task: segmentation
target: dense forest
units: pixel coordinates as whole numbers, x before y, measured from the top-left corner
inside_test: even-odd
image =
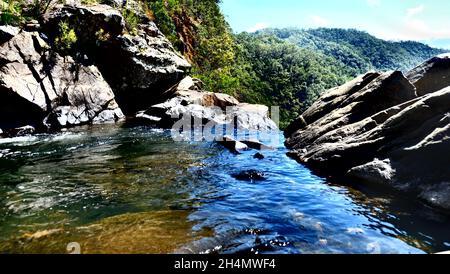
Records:
[[[303,30],[293,28],[291,29],[268,29],[260,32],[272,35],[295,44],[303,48],[308,48],[315,51],[319,51],[327,55],[332,56],[346,65],[354,69],[359,73],[363,73],[369,70],[398,70],[407,71],[431,56],[438,55],[444,51],[432,48],[424,44],[411,41],[394,42],[381,40],[365,32],[354,30],[324,28]]]
[[[127,0],[122,8],[124,17],[130,30],[134,25],[139,24],[143,18],[153,20],[181,54],[193,64],[192,74],[202,80],[208,90],[230,94],[243,101],[281,107],[281,127],[285,126],[316,99],[325,90],[340,84],[359,74],[372,70],[406,70],[443,51],[415,42],[391,42],[378,39],[367,33],[355,30],[333,29],[314,29],[310,30],[292,29],[268,29],[253,33],[234,34],[220,9],[220,0],[149,0],[143,1]],[[24,0],[10,0],[2,3],[1,24],[20,24],[29,17],[43,12],[50,0],[33,2],[34,8],[25,8]],[[104,3],[114,5],[122,1],[108,0],[81,0],[82,4]],[[66,36],[70,38],[70,31]]]

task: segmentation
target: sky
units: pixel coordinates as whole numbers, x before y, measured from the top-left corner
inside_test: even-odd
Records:
[[[222,0],[221,8],[234,32],[253,32],[267,27],[280,28],[286,27],[311,28],[324,27],[351,28],[365,31],[380,38],[387,40],[411,40],[423,42],[436,47],[450,49],[450,0],[445,0]]]

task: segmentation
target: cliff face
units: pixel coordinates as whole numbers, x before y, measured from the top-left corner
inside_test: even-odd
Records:
[[[30,125],[38,129],[65,127],[89,123],[113,122],[123,118],[122,109],[128,114],[149,106],[158,101],[165,90],[179,81],[190,66],[186,60],[174,51],[172,46],[151,21],[138,26],[137,32],[133,35],[127,32],[122,14],[117,10],[105,5],[88,6],[67,5],[55,7],[47,14],[36,31],[29,32],[12,27],[2,27],[0,51],[0,105],[0,127],[6,129]],[[67,29],[73,30],[76,38],[76,43],[69,54],[62,52],[55,46],[55,42],[60,33],[61,21],[66,25]]]
[[[366,182],[387,185],[409,192],[430,204],[450,211],[450,174],[448,168],[450,164],[450,90],[449,75],[450,56],[442,55],[428,61],[404,75],[400,72],[378,73],[368,73],[340,87],[328,91],[319,100],[291,125],[286,132],[286,145],[292,150],[290,155],[299,161],[311,167],[320,173],[340,177],[352,178],[361,183]]]
[[[145,16],[144,11],[136,10],[139,19],[132,27],[121,6],[97,5],[85,6],[79,4],[59,5],[52,8],[45,14],[40,22],[24,29],[0,26],[0,127],[6,136],[51,130],[86,124],[112,122],[131,117],[163,102],[172,106],[166,111],[171,112],[171,108],[188,108],[183,112],[176,112],[180,115],[194,115],[189,109],[202,108],[202,113],[212,113],[208,108],[217,107],[222,108],[224,104],[232,103],[240,108],[234,111],[233,117],[239,115],[245,118],[239,118],[246,127],[256,127],[255,121],[247,122],[254,118],[241,110],[248,108],[230,96],[218,95],[198,89],[194,90],[184,89],[190,94],[181,94],[174,91],[191,66],[187,60],[177,52],[169,41],[152,21]],[[268,117],[268,110],[262,111],[257,107],[256,116],[270,128],[277,128]],[[200,97],[212,99],[206,104],[202,101],[184,99]],[[170,117],[173,123],[181,117]],[[231,123],[234,118],[229,118],[225,123]],[[155,123],[156,126],[171,126]]]

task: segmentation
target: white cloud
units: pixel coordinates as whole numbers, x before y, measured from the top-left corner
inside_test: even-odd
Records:
[[[326,19],[320,16],[316,15],[312,15],[311,17],[310,15],[310,19],[312,23],[315,27],[325,27],[330,25],[330,22]]]
[[[251,33],[264,29],[268,28],[271,25],[268,23],[264,22],[261,22],[257,23],[253,26],[248,29],[247,28],[247,32]]]
[[[366,0],[368,6],[371,7],[377,7],[381,5],[381,0]]]
[[[398,23],[392,23],[389,25],[384,25],[383,28],[373,32],[375,35],[383,39],[392,40],[405,40],[428,41],[439,39],[446,39],[450,38],[450,29],[441,27],[437,28],[434,26],[429,25],[426,21],[417,18],[417,15],[419,15],[425,11],[425,5],[421,5],[407,9],[405,15],[400,19]]]
[[[405,40],[428,41],[438,39],[446,39],[450,38],[450,29],[444,28],[434,28],[425,22],[425,21],[413,18],[406,18],[397,25],[388,26],[382,30],[376,31],[373,33],[378,37],[383,39],[392,40]]]
[[[412,17],[417,15],[423,12],[425,8],[425,6],[423,5],[419,5],[419,6],[411,8],[407,10],[407,17]]]

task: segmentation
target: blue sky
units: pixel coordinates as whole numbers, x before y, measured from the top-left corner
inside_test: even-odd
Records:
[[[444,0],[222,0],[221,7],[228,21],[235,32],[249,31],[249,32],[268,27],[292,27],[307,28],[326,27],[353,28],[366,31],[380,38],[388,40],[414,40],[424,42],[434,46],[450,49],[450,0]]]

